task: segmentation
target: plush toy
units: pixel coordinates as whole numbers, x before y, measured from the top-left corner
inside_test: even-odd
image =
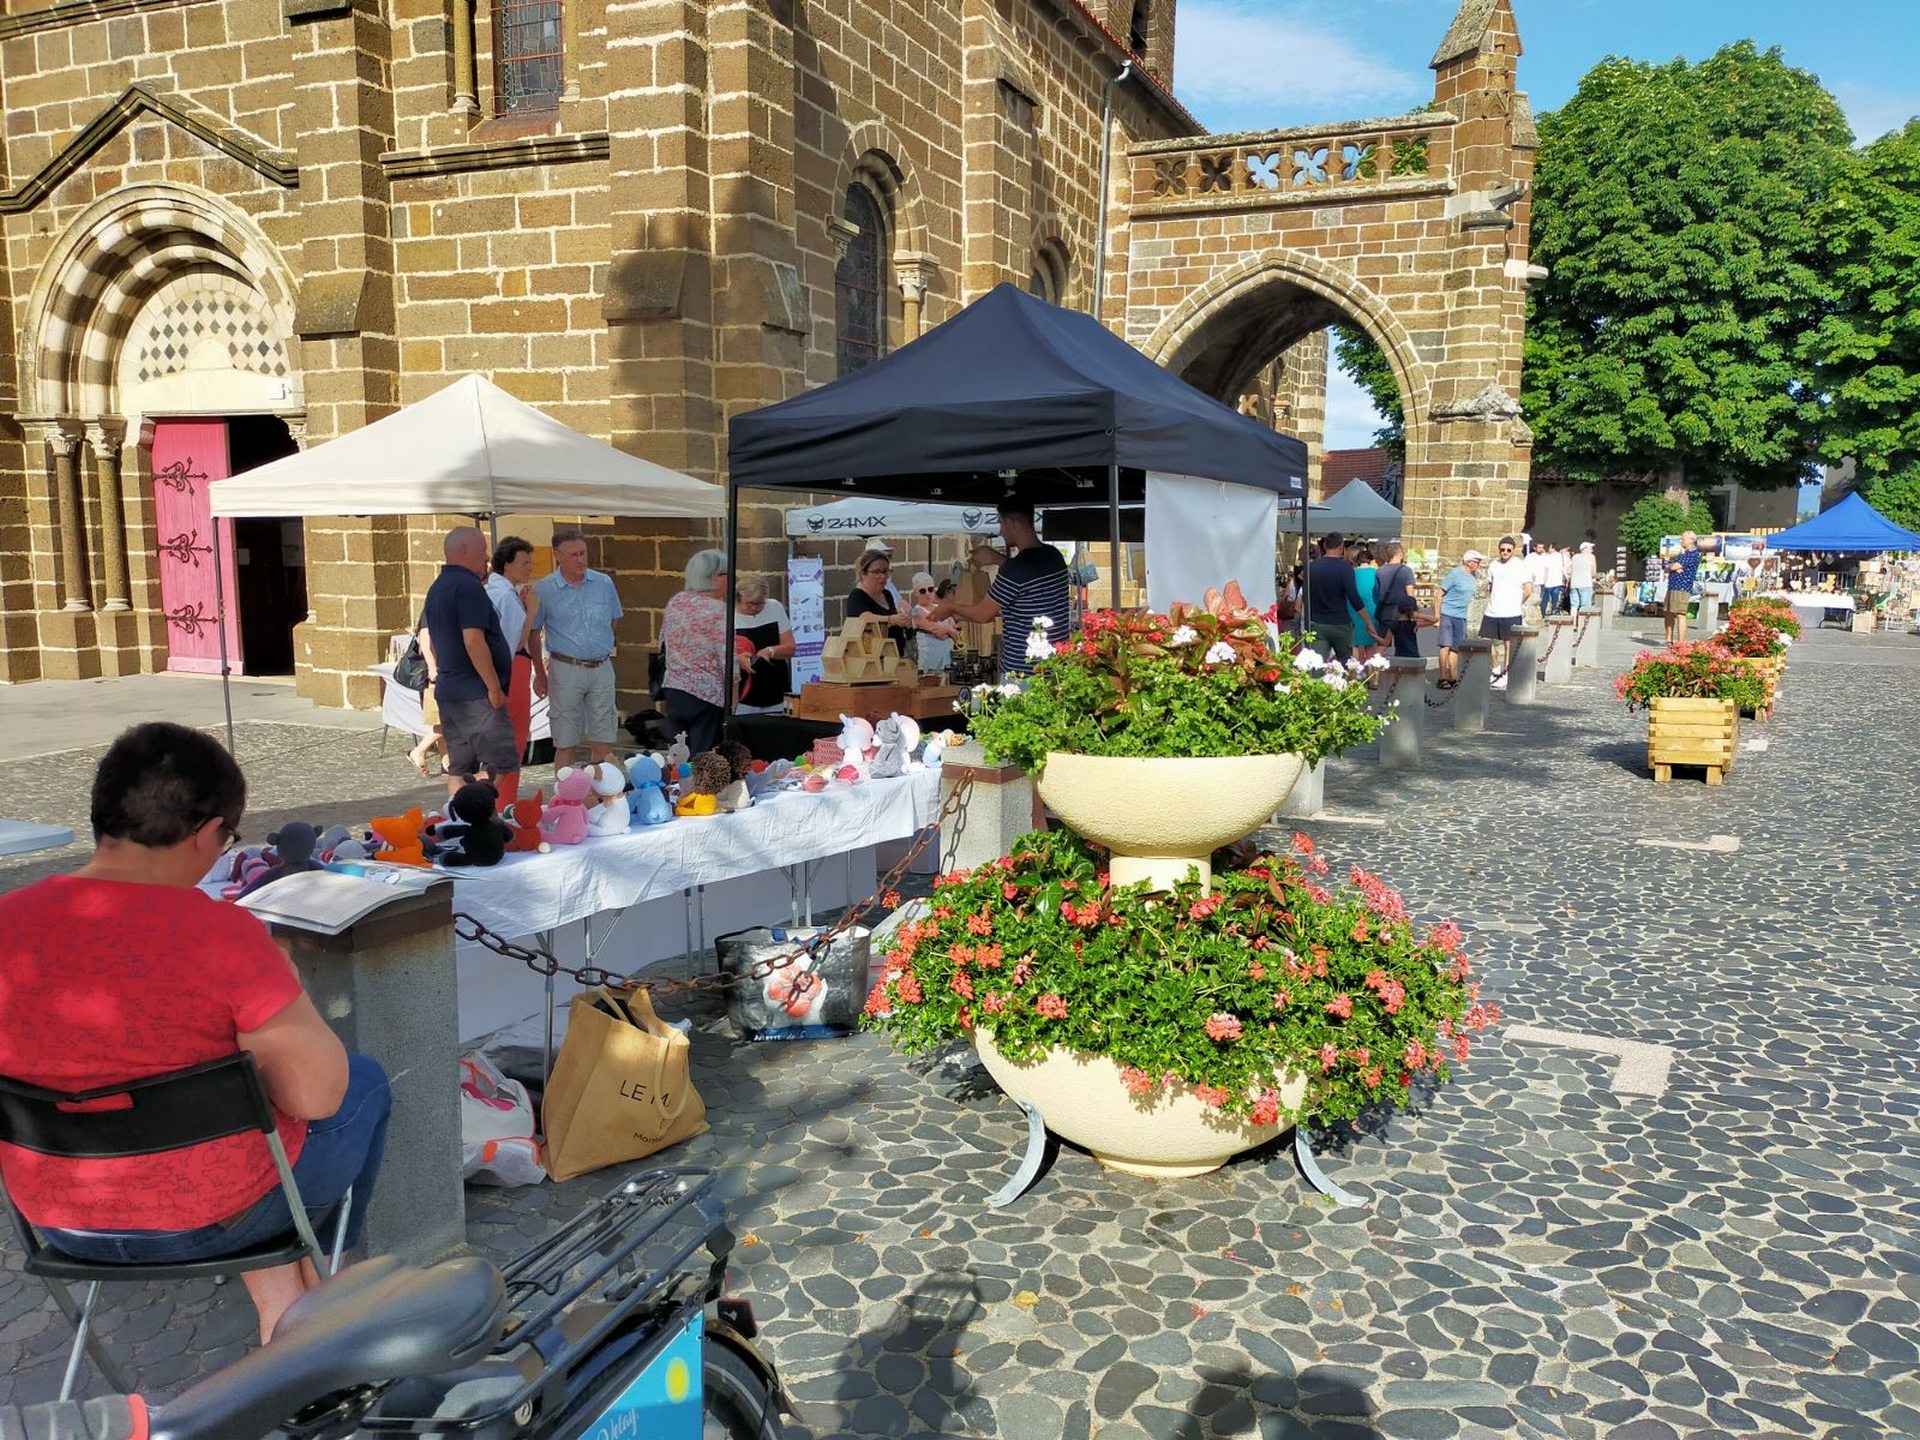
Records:
[[[462,786],[449,801],[450,819],[440,827],[439,837],[442,842],[457,842],[457,849],[450,845],[437,857],[444,866],[454,867],[497,865],[505,854],[509,843],[515,839],[515,832],[495,814],[499,793],[491,783],[471,782]]]
[[[737,741],[724,741],[715,747],[715,752],[721,755],[728,760],[735,780],[743,780],[752,772],[755,762],[751,752],[747,746]]]
[[[873,778],[892,778],[905,774],[907,750],[899,715],[893,715],[881,721],[876,729],[877,751],[869,769]]]
[[[828,787],[829,781],[827,773],[816,770],[806,772],[801,782],[801,789],[807,793],[816,794],[822,792]]]
[[[859,784],[864,777],[860,767],[850,764],[844,764],[833,773],[833,781],[850,786]]]
[[[946,733],[937,731],[927,734],[920,749],[920,761],[925,767],[935,768],[941,766],[947,745]]]
[[[663,770],[670,779],[684,774],[683,768],[690,763],[690,753],[687,743],[686,731],[677,732],[674,740],[666,752],[664,758]]]
[[[717,794],[732,783],[732,767],[725,756],[710,750],[691,761],[691,774],[681,788],[681,797],[675,808],[675,814],[685,816],[703,816],[715,814],[718,808]]]
[[[371,858],[376,847],[372,841],[364,838],[350,836],[335,844],[327,853],[328,864],[363,862]]]
[[[315,854],[323,862],[336,858],[335,851],[341,846],[355,840],[351,831],[346,825],[336,824],[329,827],[319,835],[315,843]]]
[[[556,785],[553,799],[546,807],[540,822],[541,843],[539,849],[544,853],[559,845],[578,845],[588,836],[590,823],[585,803],[592,797],[592,778],[585,769],[565,768],[556,772]]]
[[[591,834],[598,836],[626,834],[631,825],[631,813],[626,795],[627,775],[621,767],[610,760],[586,766],[592,790],[597,802],[589,811],[589,829]]]
[[[380,845],[369,858],[382,862],[430,868],[421,840],[421,833],[425,826],[425,818],[420,808],[414,807],[398,816],[376,817],[369,824]]]
[[[843,762],[858,766],[870,761],[875,748],[874,726],[863,717],[841,715],[843,726],[837,741],[842,753]]]
[[[537,790],[532,797],[523,797],[509,808],[507,819],[513,831],[513,837],[506,847],[509,853],[525,853],[539,851],[541,844],[540,823],[543,815],[544,790]]]
[[[325,868],[316,855],[318,833],[313,825],[295,820],[267,837],[274,851],[269,864],[246,882],[240,894],[249,894],[288,874]]]
[[[654,755],[641,754],[628,761],[627,777],[634,790],[628,801],[634,824],[642,826],[659,825],[672,819],[673,809],[664,789],[661,763]]]

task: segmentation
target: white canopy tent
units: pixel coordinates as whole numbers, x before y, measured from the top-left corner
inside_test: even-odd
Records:
[[[718,518],[725,510],[725,490],[623,452],[573,429],[520,401],[479,375],[468,375],[429,397],[353,432],[213,485],[209,504],[215,518],[456,514],[487,518],[519,513],[613,517]],[[224,624],[219,624],[223,699],[231,676]],[[225,610],[219,546],[213,547],[217,609]],[[230,702],[227,708],[228,746],[233,744]]]
[[[992,507],[972,506],[851,497],[816,506],[786,511],[785,530],[790,538],[816,537],[823,538],[892,535],[905,536],[998,535],[998,515]]]

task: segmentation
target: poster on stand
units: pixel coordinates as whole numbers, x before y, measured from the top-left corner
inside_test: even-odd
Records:
[[[824,561],[819,557],[796,557],[788,559],[788,613],[796,646],[791,667],[794,688],[823,680],[821,658],[826,637],[824,579]]]

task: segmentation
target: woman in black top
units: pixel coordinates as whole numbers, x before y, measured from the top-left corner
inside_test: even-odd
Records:
[[[886,588],[890,572],[890,558],[880,551],[867,551],[858,562],[856,584],[848,597],[846,613],[849,619],[868,614],[887,616],[889,627],[905,651],[907,640],[918,626],[913,618],[899,616],[893,595]]]
[[[780,603],[769,598],[766,581],[757,577],[744,577],[735,586],[735,649],[742,649],[742,641],[752,649],[752,668],[745,678],[735,708],[735,714],[784,713],[791,677],[790,659],[797,647],[789,618]]]

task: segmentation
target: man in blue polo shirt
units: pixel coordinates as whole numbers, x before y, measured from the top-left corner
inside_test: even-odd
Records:
[[[498,788],[509,788],[520,767],[520,755],[507,709],[506,688],[512,673],[512,652],[482,578],[489,571],[489,549],[479,529],[464,525],[449,532],[442,547],[446,565],[427,593],[423,612],[436,659],[435,698],[440,708],[442,732],[447,746],[447,784],[450,797],[465,783],[484,777]]]
[[[574,750],[584,742],[594,764],[607,760],[619,728],[612,658],[616,642],[614,625],[624,612],[612,578],[588,567],[586,538],[578,529],[556,529],[551,540],[556,569],[533,586],[540,603],[538,622],[545,635],[551,732],[556,764],[565,764]]]
[[[1705,542],[1700,542],[1691,530],[1681,533],[1678,551],[1668,556],[1666,562],[1665,623],[1667,644],[1672,645],[1686,639],[1689,606],[1697,580],[1703,550],[1718,548],[1719,541],[1711,537]]]

